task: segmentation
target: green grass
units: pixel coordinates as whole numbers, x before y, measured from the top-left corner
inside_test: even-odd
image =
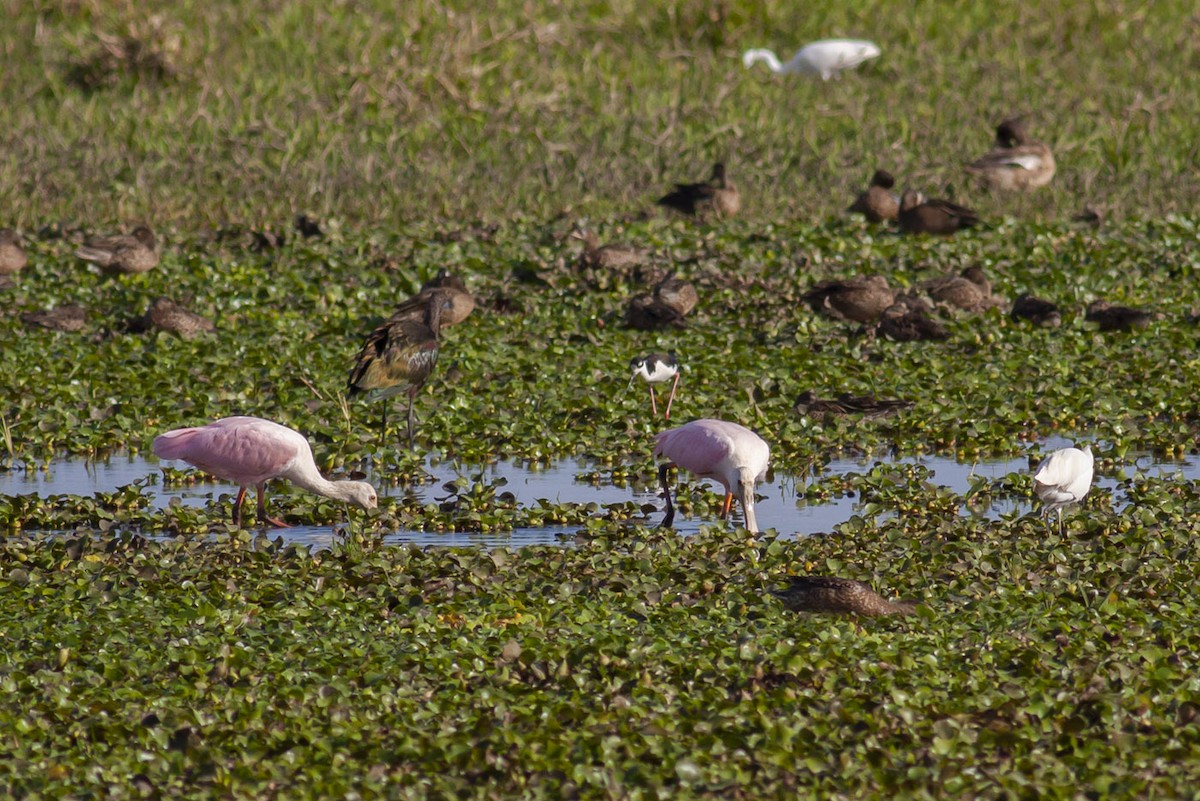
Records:
[[[1004,206],[966,182],[960,166],[988,147],[993,124],[1008,113],[1032,113],[1031,130],[1056,148],[1061,171],[1051,188],[1024,202],[1024,214],[1058,220],[1090,203],[1118,216],[1149,216],[1196,207],[1197,183],[1179,180],[1197,167],[1191,121],[1200,111],[1189,77],[1200,64],[1190,43],[1190,4],[1063,3],[1050,15],[1025,3],[926,3],[901,10],[877,1],[807,7],[801,15],[788,3],[687,3],[658,7],[622,0],[535,5],[506,1],[481,14],[468,4],[366,2],[282,4],[75,3],[10,3],[2,106],[8,110],[0,141],[8,157],[0,168],[0,198],[9,222],[32,228],[56,219],[91,227],[141,219],[190,231],[225,222],[278,223],[301,210],[371,228],[412,220],[638,214],[673,180],[703,178],[713,160],[724,159],[747,194],[746,217],[821,219],[839,213],[876,166],[890,167],[908,184],[979,204],[993,218]],[[785,56],[807,41],[827,36],[862,36],[881,44],[883,57],[839,81],[822,82],[744,70],[739,54],[748,47],[771,46]]]

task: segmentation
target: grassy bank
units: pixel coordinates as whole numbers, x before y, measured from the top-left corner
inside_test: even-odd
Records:
[[[823,219],[839,212],[876,166],[891,168],[906,183],[980,204],[992,217],[1004,208],[964,181],[960,166],[990,145],[992,125],[1010,113],[1029,113],[1032,132],[1055,146],[1060,177],[1022,209],[1029,216],[1059,219],[1091,203],[1117,216],[1143,216],[1194,208],[1199,190],[1192,121],[1200,111],[1189,77],[1200,65],[1190,34],[1191,5],[1069,2],[1048,13],[1021,3],[924,3],[902,10],[886,3],[860,2],[796,12],[789,3],[684,3],[660,7],[618,0],[535,5],[501,1],[484,15],[463,4],[374,2],[263,4],[7,3],[1,143],[8,157],[0,168],[0,198],[8,222],[34,228],[52,219],[100,226],[139,218],[188,230],[226,222],[277,223],[302,210],[372,229],[411,220],[640,213],[672,180],[702,178],[712,160],[725,159],[747,193],[746,215],[754,219]],[[743,69],[739,56],[748,47],[772,46],[785,57],[806,41],[827,36],[861,36],[879,42],[885,55],[842,80],[827,83]]]

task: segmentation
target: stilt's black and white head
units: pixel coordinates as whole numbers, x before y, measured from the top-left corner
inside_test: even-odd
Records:
[[[631,382],[638,377],[649,383],[662,383],[677,377],[679,370],[679,366],[675,353],[652,353],[646,356],[636,357],[630,361],[630,366],[632,373]]]
[[[652,414],[657,415],[657,403],[654,390],[654,384],[672,381],[671,391],[664,417],[664,419],[669,419],[670,410],[679,380],[679,366],[674,352],[666,353],[655,352],[643,357],[637,357],[631,360],[630,366],[632,373],[628,387],[639,377],[649,384],[649,388],[652,404]]]

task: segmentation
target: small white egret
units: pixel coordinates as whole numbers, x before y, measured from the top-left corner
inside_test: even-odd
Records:
[[[749,49],[743,55],[744,66],[750,68],[759,61],[765,61],[773,72],[818,75],[824,80],[837,76],[841,71],[852,68],[881,54],[880,48],[872,42],[864,40],[838,39],[818,40],[804,46],[787,63],[781,63],[775,53],[766,49]]]
[[[1034,490],[1044,505],[1042,513],[1049,528],[1049,515],[1058,510],[1060,535],[1064,532],[1062,509],[1070,504],[1080,502],[1088,493],[1092,484],[1094,459],[1089,445],[1081,450],[1073,447],[1056,450],[1040,463],[1034,477]]]

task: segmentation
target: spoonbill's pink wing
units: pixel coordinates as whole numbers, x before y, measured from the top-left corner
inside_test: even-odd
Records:
[[[181,459],[212,475],[244,485],[257,484],[282,474],[297,455],[304,437],[289,429],[273,422],[250,417],[225,418],[203,427],[178,429],[164,433],[155,439],[153,447],[155,454],[161,459]]]

